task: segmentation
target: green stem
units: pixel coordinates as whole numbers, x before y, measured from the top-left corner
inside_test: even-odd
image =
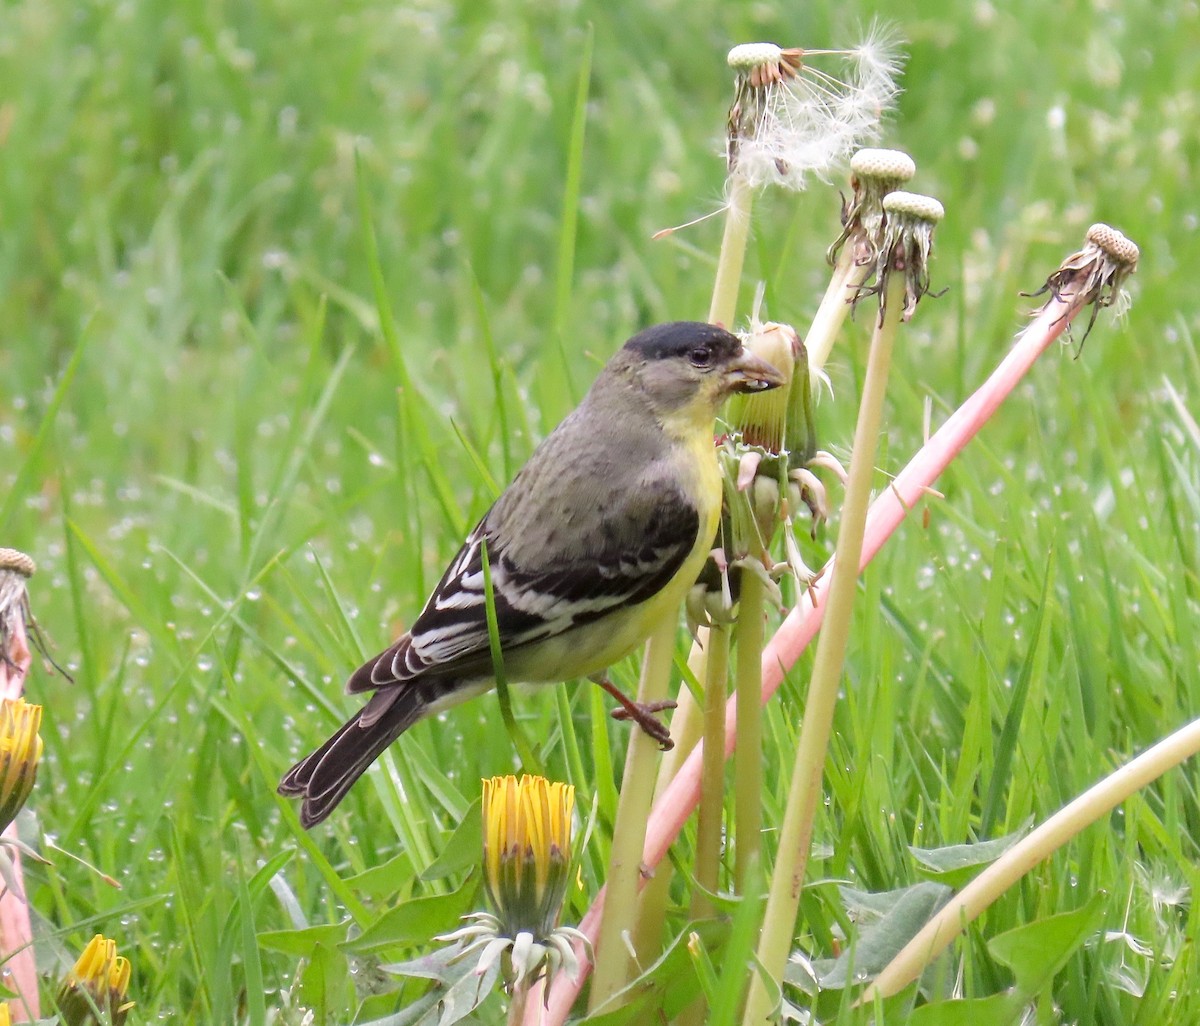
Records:
[[[904,274],[894,272],[887,281],[884,308],[873,335],[854,441],[823,628],[820,632],[773,876],[757,952],[759,964],[779,984],[788,955],[809,855],[815,814],[821,799],[824,767],[849,634],[885,392],[895,334],[903,308]],[[755,974],[742,1024],[758,1026],[767,1021],[772,1009],[770,997],[760,975]],[[739,750],[743,743],[739,711]]]
[[[762,712],[761,697],[762,675],[761,665],[765,628],[765,584],[758,574],[744,569],[740,571],[740,588],[735,636],[737,649],[736,662],[736,702],[738,741],[734,754],[735,820],[735,888],[742,894],[748,866],[759,857],[761,843],[763,774],[762,763]],[[718,750],[723,754],[725,742],[721,737]]]
[[[705,918],[715,913],[707,894],[716,892],[719,886],[725,789],[725,766],[724,743],[726,723],[725,711],[730,633],[727,627],[717,624],[708,631],[708,666],[704,706],[703,735],[704,741],[694,874],[698,887],[693,895],[690,912],[692,919]]]
[[[661,952],[669,891],[673,873],[669,862],[660,865],[643,888],[639,897],[638,919],[634,934],[634,946],[643,964],[651,964]],[[655,803],[675,775],[700,738],[702,725],[701,707],[689,688],[681,687],[678,693],[678,704],[671,717],[671,737],[675,746],[661,757],[654,794]],[[701,691],[706,693],[708,628],[700,627],[688,658],[688,668]]]
[[[624,937],[631,933],[636,919],[637,897],[646,827],[654,791],[648,784],[654,777],[658,743],[636,727],[632,728],[614,828],[607,884],[607,901],[596,944],[596,965],[593,977],[589,1011],[594,1012],[625,986],[629,978],[630,963]],[[642,704],[667,698],[675,644],[677,610],[672,609],[650,636],[645,650],[637,700]]]
[[[748,238],[753,200],[753,191],[743,178],[735,175],[730,182],[730,194],[708,321],[731,329],[736,315],[737,299]]]

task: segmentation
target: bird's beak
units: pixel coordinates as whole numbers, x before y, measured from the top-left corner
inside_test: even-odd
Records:
[[[786,383],[786,378],[773,366],[743,347],[738,356],[726,366],[724,376],[725,392],[756,393],[778,387]]]

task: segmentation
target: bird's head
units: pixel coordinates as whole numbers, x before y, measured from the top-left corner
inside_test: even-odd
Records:
[[[662,422],[711,424],[721,403],[732,394],[764,391],[785,384],[785,378],[777,369],[744,348],[738,337],[714,325],[701,322],[673,322],[648,328],[629,340],[609,366],[631,379]]]

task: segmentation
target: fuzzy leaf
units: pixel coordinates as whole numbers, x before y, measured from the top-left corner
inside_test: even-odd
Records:
[[[814,964],[821,990],[838,989],[865,981],[881,971],[904,946],[949,899],[953,892],[948,886],[930,882],[922,882],[907,888],[874,894],[843,888],[842,893],[848,909],[862,920],[869,917],[876,919],[861,928],[850,946],[835,961],[823,960]],[[811,988],[811,979],[796,966],[790,964],[787,979],[799,986]]]
[[[1032,816],[1016,831],[1005,836],[980,842],[952,845],[931,849],[910,846],[909,850],[918,864],[918,871],[929,878],[948,885],[957,890],[966,884],[985,867],[994,861],[1027,833],[1033,821]]]

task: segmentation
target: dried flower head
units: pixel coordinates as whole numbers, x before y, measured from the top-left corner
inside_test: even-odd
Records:
[[[916,167],[911,157],[901,151],[884,149],[865,148],[857,151],[850,160],[852,196],[848,201],[843,200],[842,221],[843,231],[828,250],[827,257],[831,265],[836,261],[840,249],[848,240],[852,240],[852,261],[858,265],[868,264],[876,260],[883,219],[883,198],[903,185],[915,175]]]
[[[905,300],[901,318],[905,321],[910,319],[920,299],[930,293],[928,265],[934,227],[945,217],[942,203],[931,197],[902,191],[893,191],[885,196],[882,203],[885,219],[876,267],[876,281],[874,285],[861,291],[860,295],[879,295],[882,314],[889,283],[895,274],[903,275]]]
[[[24,630],[18,630],[30,624],[31,620],[26,584],[36,569],[34,561],[24,553],[12,548],[0,548],[0,658],[11,668],[29,654],[24,644]],[[19,642],[20,652],[11,651],[14,638]]]
[[[126,999],[131,976],[131,964],[127,958],[117,956],[115,942],[97,934],[91,940],[60,986],[56,1000],[63,1023],[67,1026],[89,1026],[93,1024],[110,1023],[114,1026],[121,1026],[134,1004]]]
[[[586,937],[576,929],[557,925],[570,877],[571,851],[571,820],[574,803],[574,787],[535,776],[516,777],[508,775],[483,780],[483,800],[485,888],[496,913],[474,913],[466,917],[472,924],[437,939],[464,945],[455,959],[477,956],[476,974],[483,975],[501,958],[509,985],[515,987],[562,968],[575,979],[580,968],[572,944]]]
[[[1067,258],[1037,292],[1022,294],[1036,296],[1049,292],[1055,299],[1068,305],[1072,313],[1086,305],[1093,304],[1093,309],[1079,346],[1080,353],[1101,308],[1112,307],[1119,318],[1129,309],[1130,297],[1123,284],[1136,270],[1140,252],[1136,244],[1118,230],[1104,223],[1095,223],[1088,230],[1084,247]]]
[[[42,715],[42,706],[28,703],[22,698],[0,700],[0,832],[13,821],[28,799],[34,785],[38,765],[44,748],[39,732]]]
[[[810,172],[823,180],[863,142],[877,136],[881,118],[895,101],[900,61],[893,44],[879,31],[873,31],[860,47],[850,50],[818,50],[786,49],[767,42],[737,45],[729,52],[728,63],[735,72],[735,92],[728,119],[726,156],[729,176],[739,176],[753,187],[775,184],[802,190]],[[814,66],[813,61],[831,57],[842,57],[849,70],[844,81]]]

